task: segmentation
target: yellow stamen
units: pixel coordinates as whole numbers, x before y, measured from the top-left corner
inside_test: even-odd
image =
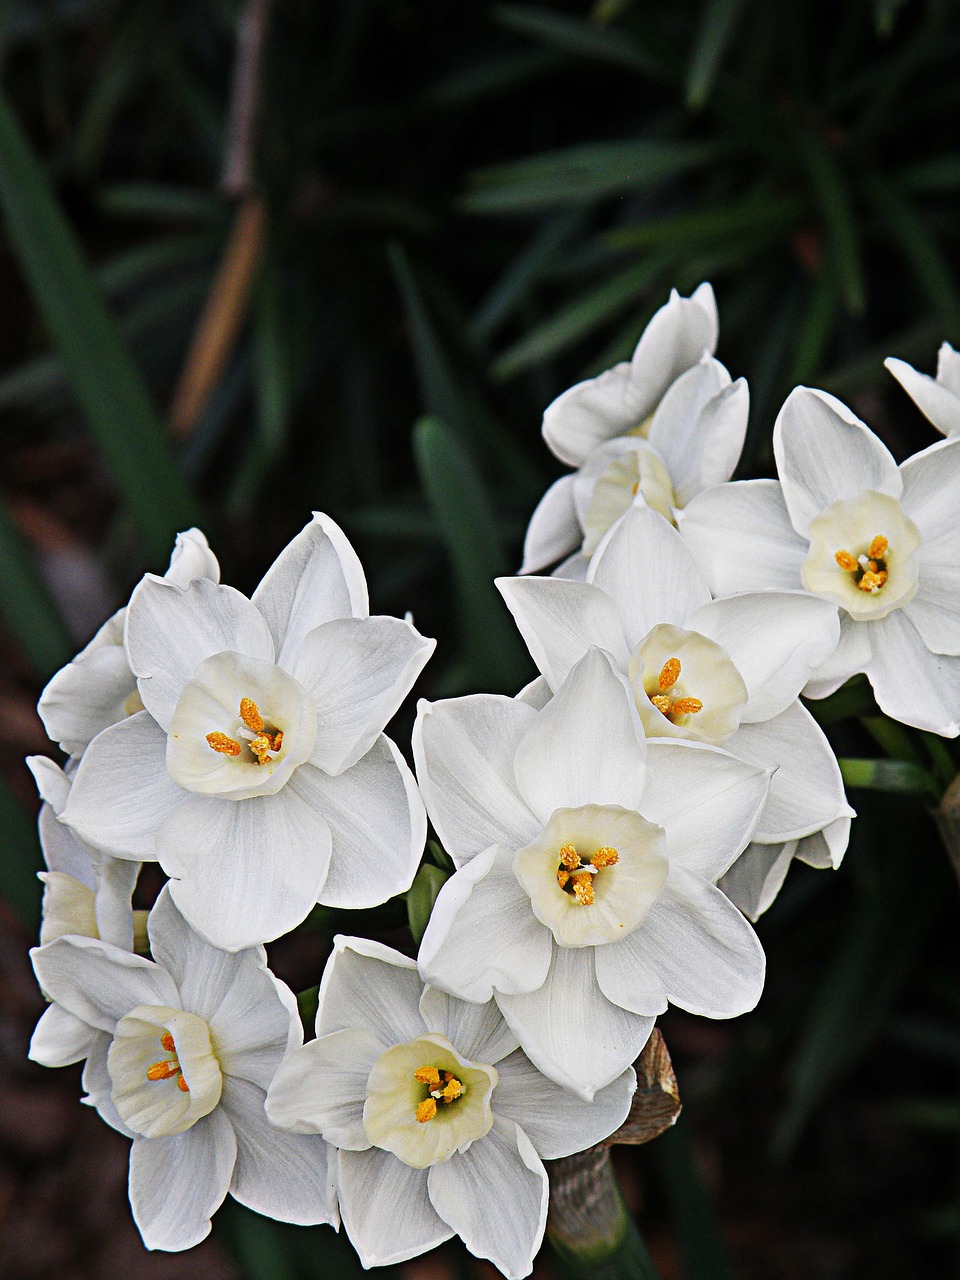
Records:
[[[152,1081],[169,1079],[176,1075],[180,1072],[180,1068],[179,1063],[173,1060],[163,1060],[150,1065],[147,1069],[147,1078]]]
[[[421,1102],[417,1107],[416,1112],[416,1118],[417,1122],[422,1124],[431,1120],[436,1116],[437,1110],[437,1103],[432,1097],[428,1097]]]
[[[857,570],[859,566],[858,562],[854,556],[847,550],[838,550],[835,554],[835,560],[839,567],[845,571],[849,572],[853,572]]]
[[[178,1089],[183,1092],[189,1092],[189,1086],[181,1073],[177,1081]]]
[[[449,1104],[462,1094],[462,1085],[460,1081],[451,1075],[442,1092],[442,1096],[445,1103]]]
[[[669,697],[665,695],[652,695],[650,698],[651,703],[665,716],[669,715],[671,708],[671,702]]]
[[[572,880],[576,900],[579,905],[592,905],[594,900],[593,876],[588,873],[573,875]]]
[[[871,542],[868,553],[869,557],[874,560],[879,560],[885,557],[889,546],[888,541],[883,535],[877,535]]]
[[[174,1039],[171,1033],[165,1032],[161,1037],[160,1043],[164,1050],[170,1053],[175,1052],[175,1044]]]
[[[233,757],[238,757],[242,750],[241,744],[222,732],[211,732],[206,735],[206,740],[211,749],[218,753]]]
[[[570,879],[571,873],[563,867],[559,867],[557,873],[557,880],[560,887],[564,888]]]
[[[437,1068],[430,1066],[423,1066],[414,1073],[415,1078],[418,1082],[432,1086],[438,1085],[440,1081],[440,1075]]]
[[[252,699],[245,697],[241,699],[239,711],[240,718],[249,729],[256,734],[261,734],[264,729],[264,722],[256,703]]]
[[[703,704],[700,699],[687,697],[689,698],[679,698],[674,701],[670,710],[672,715],[679,715],[696,714],[702,710]]]
[[[576,869],[581,865],[579,856],[574,846],[566,843],[560,850],[559,855],[559,861],[565,868],[571,871]]]
[[[673,657],[665,662],[658,676],[658,685],[661,691],[664,692],[673,686],[679,678],[681,671],[681,664],[679,658]]]
[[[881,588],[887,579],[887,575],[886,571],[874,572],[867,569],[857,583],[858,588],[863,591],[868,592]]]
[[[617,864],[619,860],[618,852],[615,848],[606,846],[598,849],[592,856],[591,861],[593,867],[600,869]]]
[[[255,756],[259,765],[266,764],[270,757],[269,753],[273,750],[273,739],[267,733],[261,733],[248,743],[251,751]]]

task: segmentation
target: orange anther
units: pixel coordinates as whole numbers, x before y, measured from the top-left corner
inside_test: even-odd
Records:
[[[671,714],[676,715],[682,715],[695,714],[701,711],[703,707],[702,701],[696,698],[681,698],[674,701],[671,708]]]
[[[459,1080],[451,1076],[444,1088],[442,1094],[444,1102],[448,1104],[452,1102],[462,1094],[462,1085]]]
[[[206,740],[211,749],[218,753],[233,757],[238,757],[242,750],[241,744],[221,732],[211,732],[206,735]]]
[[[572,880],[576,900],[579,905],[591,905],[594,901],[593,876],[588,873],[573,875]]]
[[[857,585],[861,591],[869,592],[880,588],[884,583],[887,576],[885,572],[881,573],[870,571],[869,570],[864,572]]]
[[[152,1081],[169,1079],[176,1075],[180,1072],[179,1064],[175,1061],[167,1060],[154,1063],[147,1068],[147,1078]]]
[[[437,1068],[430,1066],[425,1066],[417,1070],[414,1074],[416,1080],[421,1083],[434,1087],[440,1083],[440,1075]]]
[[[425,1123],[433,1119],[437,1112],[437,1103],[432,1097],[428,1097],[419,1104],[416,1109],[416,1119],[418,1123]]]
[[[665,716],[669,715],[671,708],[670,698],[665,695],[652,695],[650,698],[651,703]]]
[[[859,567],[858,561],[848,550],[838,550],[835,554],[835,560],[839,567],[848,572],[855,572]]]
[[[581,865],[579,856],[574,846],[570,844],[566,844],[559,850],[559,862],[568,870],[574,870]]]
[[[177,1081],[177,1084],[180,1091],[185,1092],[189,1092],[189,1086],[181,1073]]]
[[[559,886],[563,889],[569,881],[571,873],[563,867],[559,867],[557,874],[557,879]]]
[[[679,677],[681,672],[681,664],[679,658],[673,657],[665,662],[658,676],[658,685],[661,691],[665,691],[673,686]]]
[[[877,535],[873,539],[870,545],[868,554],[871,559],[876,560],[884,559],[888,549],[888,540],[881,535]]]
[[[175,1052],[175,1044],[174,1039],[171,1033],[165,1032],[161,1037],[160,1042],[163,1049],[167,1052],[171,1053]]]
[[[264,727],[264,722],[256,703],[249,698],[243,697],[240,703],[239,714],[241,719],[250,730],[257,734],[263,733]]]
[[[598,849],[593,855],[591,859],[591,863],[594,868],[600,869],[614,865],[618,863],[619,859],[618,851],[614,848],[605,846]]]

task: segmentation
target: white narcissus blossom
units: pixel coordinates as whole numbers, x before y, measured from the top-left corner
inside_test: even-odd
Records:
[[[536,577],[499,579],[497,584],[550,690],[556,691],[592,644],[605,650],[628,680],[646,737],[710,743],[759,768],[776,766],[768,798],[752,841],[720,885],[754,919],[773,902],[794,856],[817,865],[838,866],[847,845],[851,816],[833,750],[813,718],[797,700],[812,671],[833,653],[840,633],[836,605],[798,591],[760,592],[715,601],[690,551],[676,531],[638,499],[592,557],[587,583]]]
[[[319,1133],[337,1149],[336,1178],[343,1224],[365,1267],[398,1263],[427,1251],[456,1234],[477,1257],[489,1259],[509,1278],[528,1275],[544,1232],[549,1188],[542,1160],[563,1157],[599,1142],[619,1127],[628,1113],[637,1078],[629,1066],[588,1104],[544,1077],[518,1048],[517,1040],[494,1003],[468,1004],[421,983],[415,962],[382,945],[362,939],[338,937],[321,983],[315,1040],[286,1055],[268,1092],[267,1113],[274,1122],[302,1133]]]
[[[939,348],[936,378],[921,373],[899,358],[889,358],[884,361],[885,367],[897,380],[934,427],[944,435],[950,437],[960,436],[960,355],[947,341]]]
[[[371,907],[410,887],[424,845],[426,820],[415,782],[394,743],[382,732],[435,647],[406,620],[370,616],[363,570],[347,539],[330,518],[319,515],[281,554],[250,600],[232,588],[199,578],[182,587],[149,574],[134,593],[127,611],[125,645],[145,710],[99,733],[83,755],[63,818],[85,841],[122,858],[158,861],[170,877],[173,900],[194,927],[216,945],[232,950],[277,937],[299,925],[316,902],[347,908]]]
[[[290,1134],[273,1127],[264,1111],[265,1092],[284,1054],[303,1042],[294,995],[268,971],[262,946],[232,954],[212,948],[188,927],[164,888],[149,918],[149,932],[154,962],[98,940],[76,936],[61,938],[31,952],[39,983],[55,1001],[35,1031],[29,1056],[46,1066],[61,1066],[86,1058],[82,1086],[105,1122],[133,1139],[128,1187],[134,1218],[148,1248],[175,1251],[191,1248],[210,1232],[210,1218],[228,1193],[248,1207],[276,1219],[303,1224],[337,1222],[328,1149],[321,1138]],[[88,1042],[80,1046],[63,1028],[61,1012],[88,1029]]]
[[[104,729],[143,709],[136,682],[123,646],[123,637],[126,608],[119,610],[103,625],[85,648],[50,680],[39,699],[38,710],[48,734],[69,755],[80,756],[95,736]],[[219,581],[219,566],[202,532],[194,528],[178,534],[165,579],[183,587],[196,578],[205,578],[215,583]]]
[[[683,513],[681,531],[716,595],[758,590],[804,590],[840,606],[841,635],[835,654],[815,671],[804,693],[813,698],[828,696],[856,672],[866,672],[881,710],[897,721],[953,738],[960,728],[960,439],[943,440],[898,465],[881,441],[837,399],[827,393],[800,387],[787,398],[774,427],[774,449],[780,480],[739,481],[700,494]]]
[[[419,951],[424,980],[465,1000],[496,1001],[527,1055],[547,1076],[589,1098],[633,1062],[668,1001],[706,1017],[732,1017],[753,1008],[763,986],[764,956],[755,934],[738,909],[714,884],[747,846],[765,804],[771,772],[744,763],[719,748],[686,741],[646,740],[633,695],[607,655],[594,647],[573,666],[554,697],[540,710],[521,699],[481,694],[432,704],[421,702],[413,739],[418,774],[432,822],[458,869],[441,889]]]
[[[648,324],[631,360],[570,389],[551,404],[544,414],[543,435],[554,454],[578,470],[550,486],[534,513],[526,536],[522,572],[533,572],[568,556],[557,572],[567,577],[583,578],[589,558],[608,529],[626,511],[636,493],[668,519],[702,489],[729,479],[739,459],[747,423],[749,396],[743,378],[732,384],[726,368],[712,357],[717,337],[717,317],[712,288],[704,283],[687,299],[674,293]]]

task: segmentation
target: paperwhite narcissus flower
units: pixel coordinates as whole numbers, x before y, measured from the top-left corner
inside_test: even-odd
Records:
[[[936,379],[919,372],[906,362],[895,357],[884,360],[885,367],[897,380],[934,427],[943,434],[950,437],[960,436],[960,355],[947,341],[939,349]]]
[[[739,459],[747,423],[749,399],[745,381],[732,382],[727,370],[711,356],[717,339],[717,315],[712,289],[705,283],[689,298],[680,298],[674,290],[668,303],[656,313],[641,338],[632,360],[566,391],[544,413],[543,434],[553,453],[579,470],[550,486],[534,513],[526,536],[522,572],[536,571],[568,556],[557,572],[567,577],[583,577],[588,559],[608,529],[626,511],[636,493],[668,519],[701,489],[729,479]]]
[[[456,1233],[475,1256],[490,1259],[508,1278],[528,1275],[544,1234],[548,1187],[542,1160],[563,1157],[601,1141],[624,1122],[637,1082],[629,1066],[588,1104],[543,1077],[519,1049],[517,1040],[493,1002],[470,1005],[422,984],[415,962],[384,946],[362,939],[338,937],[321,983],[315,1039],[285,1057],[268,1092],[267,1113],[274,1122],[307,1133],[320,1133],[337,1149],[336,1177],[342,1221],[365,1267],[397,1263],[427,1251]]]
[[[418,774],[431,819],[458,868],[439,894],[419,951],[423,979],[465,1000],[496,1001],[527,1055],[547,1076],[589,1098],[633,1062],[668,1001],[705,1016],[732,1017],[754,1007],[763,985],[764,957],[753,929],[714,883],[732,864],[751,838],[766,799],[770,775],[716,748],[692,742],[646,741],[632,694],[605,654],[593,648],[572,669],[554,697],[541,711],[522,700],[484,694],[421,705],[413,735]]]
[[[365,578],[359,561],[341,530],[328,517],[319,515],[281,554],[250,600],[231,588],[199,578],[182,587],[149,574],[133,594],[127,615],[125,647],[145,710],[103,731],[84,752],[63,818],[84,840],[119,857],[158,861],[170,877],[173,899],[192,925],[215,945],[232,950],[277,937],[298,925],[317,901],[347,909],[373,906],[410,887],[424,845],[426,820],[414,779],[393,742],[382,733],[435,646],[405,620],[369,616]]]
[[[268,971],[262,946],[231,955],[211,947],[188,927],[164,889],[150,916],[149,929],[154,962],[95,939],[66,936],[31,952],[39,983],[56,1002],[41,1020],[31,1043],[30,1057],[46,1066],[62,1066],[86,1057],[82,1086],[106,1122],[133,1139],[128,1187],[134,1217],[147,1247],[173,1251],[191,1248],[210,1232],[210,1218],[228,1193],[251,1209],[280,1220],[304,1224],[337,1222],[335,1195],[324,1140],[275,1129],[264,1112],[265,1092],[284,1053],[303,1043],[294,995]],[[81,1047],[63,1035],[56,1010],[62,1010],[87,1027],[92,1041]]]
[[[498,579],[497,584],[534,659],[553,692],[593,644],[606,651],[627,678],[646,737],[712,743],[756,767],[777,767],[753,841],[720,886],[753,919],[769,907],[781,886],[793,855],[817,865],[838,865],[847,844],[851,816],[834,753],[815,720],[796,700],[812,671],[833,653],[840,633],[836,606],[801,592],[762,592],[714,601],[690,551],[674,528],[638,500],[610,533],[591,562],[587,583],[535,577]]]
[[[960,727],[960,440],[944,440],[898,464],[880,440],[836,398],[801,386],[791,393],[779,414],[773,437],[780,482],[764,480],[726,484],[699,495],[684,512],[680,530],[717,595],[764,589],[803,589],[841,606],[841,637],[835,654],[816,670],[804,693],[814,698],[828,696],[856,672],[866,672],[881,710],[895,720],[953,738]]]
[[[123,647],[123,635],[126,609],[119,609],[101,628],[85,648],[50,680],[39,699],[38,711],[48,734],[69,755],[80,756],[95,736],[104,729],[143,709],[136,682]],[[202,532],[196,528],[178,534],[165,579],[183,587],[197,577],[219,582],[219,566]]]

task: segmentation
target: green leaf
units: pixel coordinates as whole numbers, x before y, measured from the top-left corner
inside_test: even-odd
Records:
[[[747,0],[707,0],[697,40],[693,48],[686,83],[686,104],[693,109],[700,109],[706,102],[712,89],[722,61],[730,43]]]
[[[428,863],[420,868],[406,897],[409,926],[415,944],[419,945],[427,926],[436,898],[448,878],[448,874],[439,867]]]
[[[892,793],[913,795],[935,805],[940,798],[940,787],[930,773],[918,764],[904,760],[870,759],[843,757],[838,760],[845,786]]]
[[[27,548],[4,508],[0,504],[0,608],[7,626],[18,641],[37,674],[45,680],[72,659],[76,650],[60,614]]]
[[[652,1151],[658,1156],[665,1183],[671,1215],[683,1262],[683,1280],[733,1280],[722,1234],[691,1144],[688,1118],[681,1115],[676,1124],[656,1141]]]
[[[876,705],[870,685],[865,676],[857,676],[847,682],[833,694],[826,698],[808,700],[803,703],[821,725],[829,725],[845,718],[867,714],[876,713]]]
[[[471,324],[471,332],[475,339],[484,340],[519,308],[545,273],[554,266],[564,244],[581,227],[582,219],[579,213],[570,213],[548,219],[495,283],[478,308]]]
[[[706,207],[662,218],[655,218],[608,233],[604,241],[613,248],[630,249],[646,249],[660,247],[685,248],[689,245],[698,245],[771,228],[786,231],[793,227],[804,210],[804,200],[798,196],[776,195],[762,192],[731,202],[710,204]]]
[[[3,832],[3,850],[0,859],[0,892],[27,927],[34,931],[39,929],[41,913],[42,885],[36,874],[43,869],[36,826],[9,789],[5,781],[0,778],[0,828]]]
[[[469,665],[469,683],[473,687],[513,693],[533,673],[509,615],[494,586],[494,577],[511,572],[512,566],[499,537],[494,511],[484,484],[470,456],[450,429],[437,418],[424,418],[414,428],[414,451],[423,489],[437,519],[453,571],[461,644]]]
[[[319,986],[315,985],[298,993],[296,997],[299,1014],[305,1030],[312,1030],[315,1022],[319,1000]]]
[[[609,30],[598,24],[568,17],[548,10],[522,5],[500,5],[493,9],[494,18],[504,27],[534,37],[549,47],[577,57],[594,60],[620,67],[657,81],[668,80],[666,60],[637,45],[622,30]]]
[[[11,243],[66,368],[83,412],[107,459],[108,466],[153,561],[166,561],[175,532],[199,522],[197,509],[166,442],[148,396],[55,199],[44,170],[33,155],[4,98],[0,97],[0,199]]]
[[[857,224],[841,162],[835,152],[814,132],[802,132],[799,138],[799,155],[806,169],[812,193],[822,217],[841,291],[847,309],[854,314],[862,314],[866,303],[865,284]]]

